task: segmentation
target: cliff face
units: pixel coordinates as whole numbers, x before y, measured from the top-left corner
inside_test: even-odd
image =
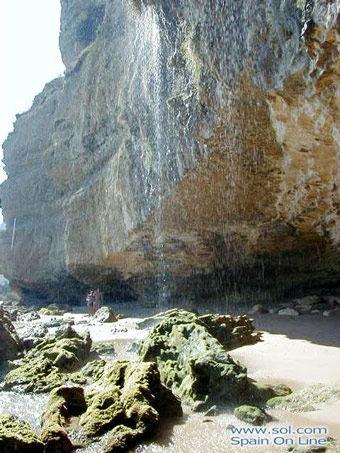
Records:
[[[214,1],[122,0],[62,0],[60,47],[66,68],[65,77],[52,81],[35,100],[31,109],[17,118],[14,131],[4,144],[7,179],[0,190],[7,230],[2,234],[0,271],[16,285],[43,295],[57,290],[62,297],[72,296],[87,285],[99,285],[118,296],[151,294],[160,300],[190,293],[206,296],[242,293],[241,297],[274,296],[337,283],[339,279],[339,166],[340,162],[339,81],[340,0],[297,1],[293,0],[218,0]],[[16,222],[14,245],[11,249],[14,218]]]

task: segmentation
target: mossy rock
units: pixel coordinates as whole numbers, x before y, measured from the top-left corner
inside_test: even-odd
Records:
[[[42,429],[41,435],[41,439],[44,444],[44,453],[70,453],[74,451],[75,447],[72,442],[68,435],[66,430],[63,429],[56,425],[54,426],[49,426]]]
[[[66,312],[67,314],[67,310],[53,307],[44,307],[39,310],[39,314],[41,315],[50,316],[63,316]]]
[[[91,352],[95,352],[98,354],[103,355],[110,354],[114,354],[115,352],[114,344],[112,343],[106,342],[102,342],[100,343],[96,343],[92,345]]]
[[[29,424],[12,416],[6,415],[0,415],[0,449],[1,453],[44,453],[44,446],[40,439],[35,434]]]
[[[86,433],[90,436],[95,436],[107,431],[121,424],[131,427],[131,421],[137,430],[143,428],[143,432],[152,431],[158,422],[161,416],[177,416],[182,415],[180,403],[161,383],[159,373],[155,364],[123,361],[118,361],[107,365],[104,373],[96,389],[91,390],[87,395],[88,410],[81,416],[80,423]]]
[[[317,410],[322,408],[326,405],[336,401],[340,398],[340,385],[330,385],[316,384],[301,390],[294,392],[287,396],[283,397],[276,397],[267,401],[267,407],[284,410],[291,412],[308,412]]]
[[[82,370],[83,375],[84,375],[91,378],[95,381],[96,381],[102,377],[106,363],[106,361],[104,360],[93,360],[95,361],[88,362],[84,367]]]
[[[85,396],[82,388],[62,387],[53,391],[50,396],[46,410],[42,417],[42,422],[44,437],[50,434],[51,429],[57,435],[68,429],[72,417],[78,417],[81,434],[87,436],[87,443],[91,443],[107,432],[108,443],[104,450],[108,452],[125,451],[153,432],[162,417],[183,415],[180,403],[171,392],[161,384],[158,370],[154,363],[147,363],[122,361],[108,363],[96,386],[89,389]]]
[[[140,353],[141,360],[147,362],[156,362],[160,371],[162,381],[179,398],[194,409],[200,410],[209,407],[215,403],[237,403],[251,401],[253,388],[247,378],[246,369],[231,357],[218,339],[212,335],[206,321],[201,319],[194,313],[178,310],[168,314],[163,321],[152,330],[141,346]]]
[[[41,438],[45,446],[45,453],[68,453],[74,450],[73,444],[69,437],[66,429],[69,425],[72,418],[80,416],[87,409],[83,388],[79,387],[60,387],[51,392],[47,407],[42,416],[41,422],[42,426]]]
[[[327,439],[326,445],[322,446],[300,447],[296,446],[294,447],[290,447],[286,450],[287,452],[288,453],[339,453],[340,451],[340,446],[338,442],[334,438],[328,437],[327,437],[326,441]]]
[[[72,382],[82,384],[86,382],[86,378],[79,372],[73,373],[74,371],[79,370],[90,353],[91,345],[91,340],[89,336],[81,337],[73,331],[68,331],[69,338],[62,336],[57,338],[47,339],[29,351],[27,355],[21,360],[12,363],[13,368],[4,378],[3,389],[15,389],[27,392],[48,392],[55,388],[60,386],[69,381]]]
[[[254,401],[261,403],[265,403],[270,399],[277,397],[284,397],[289,395],[293,392],[289,387],[284,384],[272,384],[257,382],[253,383],[254,392],[253,390]]]
[[[69,419],[72,417],[79,416],[85,412],[87,408],[83,387],[60,387],[53,390],[50,395],[46,409],[42,416],[42,426],[55,425],[65,428],[68,424]]]
[[[259,426],[264,424],[268,422],[271,418],[265,411],[260,408],[254,406],[244,405],[243,406],[237,407],[234,411],[234,415],[240,420],[253,425]]]

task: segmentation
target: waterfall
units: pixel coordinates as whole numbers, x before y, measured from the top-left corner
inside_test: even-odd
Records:
[[[158,296],[157,306],[164,306],[166,299],[166,266],[164,252],[164,234],[162,226],[162,201],[166,182],[164,176],[164,170],[166,163],[167,146],[165,142],[165,134],[164,127],[165,123],[164,102],[164,88],[162,42],[159,20],[159,16],[153,6],[142,4],[141,13],[137,19],[136,34],[134,45],[135,60],[133,81],[139,80],[141,92],[141,99],[147,99],[152,108],[147,118],[148,124],[140,124],[142,130],[147,130],[148,146],[141,149],[141,160],[144,172],[144,194],[147,198],[146,203],[147,210],[146,215],[154,212],[155,218],[153,233],[154,246],[157,254],[156,265],[156,284]]]

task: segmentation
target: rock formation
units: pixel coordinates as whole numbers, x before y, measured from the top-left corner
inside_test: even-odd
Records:
[[[0,363],[7,359],[12,359],[16,357],[18,353],[22,350],[22,345],[15,329],[12,323],[8,313],[0,306]]]
[[[239,294],[253,298],[270,297],[335,284],[339,279],[339,245],[340,233],[339,200],[339,80],[340,70],[339,47],[339,0],[239,0],[194,1],[166,0],[62,0],[60,47],[66,68],[65,75],[47,84],[28,112],[18,116],[14,128],[4,145],[7,179],[0,190],[7,230],[1,233],[0,272],[28,294],[72,299],[89,285],[100,285],[109,294],[123,297],[150,294],[161,302],[172,296],[186,296],[190,293],[201,297]],[[11,248],[15,218],[14,244]]]

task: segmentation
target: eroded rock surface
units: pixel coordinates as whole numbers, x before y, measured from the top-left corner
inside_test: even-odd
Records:
[[[217,322],[218,316],[210,315],[199,317],[193,313],[180,310],[169,313],[162,322],[153,329],[143,343],[140,349],[140,359],[146,362],[153,361],[158,365],[163,383],[169,388],[184,402],[196,409],[206,407],[213,404],[233,403],[250,401],[255,398],[254,394],[261,392],[248,382],[246,368],[231,358],[220,339],[228,344],[232,343],[235,348],[232,333],[234,329],[236,340],[238,335],[238,328],[230,329],[230,325],[238,322],[230,317],[219,317],[229,320],[229,325]],[[239,346],[245,344],[245,340],[242,336]],[[252,343],[254,338],[250,334],[249,338]]]
[[[1,362],[7,359],[11,359],[15,358],[19,351],[22,349],[22,345],[14,327],[10,318],[9,314],[0,306],[0,362]]]
[[[109,433],[106,443],[102,451],[106,453],[124,452],[153,432],[162,417],[174,417],[183,415],[180,403],[171,392],[161,384],[158,370],[154,363],[146,363],[122,361],[108,363],[101,378],[97,379],[97,385],[85,393],[82,388],[68,388],[62,387],[53,391],[50,398],[47,409],[43,416],[43,432],[55,431],[60,430],[64,432],[69,426],[70,417],[80,417],[79,424],[81,433],[86,436],[87,444],[99,439],[102,434]]]
[[[23,358],[12,363],[13,369],[5,377],[2,386],[5,389],[14,389],[26,392],[48,392],[57,387],[69,381],[75,383],[84,384],[87,380],[79,371],[85,360],[89,355],[91,347],[91,339],[89,335],[82,337],[70,328],[64,334],[56,338],[48,338],[29,351]]]
[[[3,146],[8,180],[3,183],[0,196],[7,228],[1,235],[0,269],[13,284],[45,297],[51,295],[71,301],[89,285],[101,285],[112,294],[186,297],[189,292],[201,296],[238,293],[257,299],[265,294],[275,297],[289,290],[304,292],[310,287],[335,283],[339,274],[339,174],[339,0],[310,2],[308,14],[304,12],[305,1],[251,0],[226,0],[188,2],[161,0],[149,2],[119,0],[62,1],[60,48],[66,68],[65,75],[47,84],[28,112],[18,116],[14,129]],[[11,244],[15,218],[16,226],[14,248]]]
[[[3,453],[44,453],[44,446],[40,439],[35,434],[29,424],[12,416],[0,415],[0,451]]]

